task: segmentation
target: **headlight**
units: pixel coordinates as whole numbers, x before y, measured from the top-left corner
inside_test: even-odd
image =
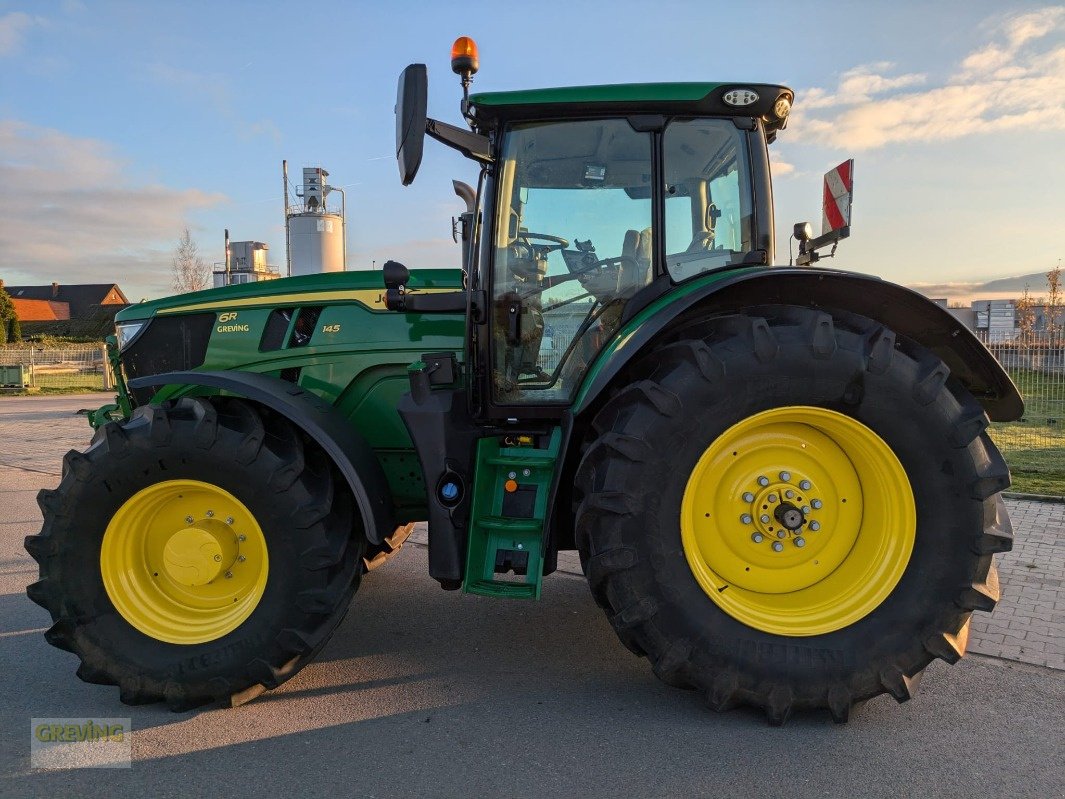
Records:
[[[133,322],[116,324],[116,335],[119,351],[124,350],[128,344],[132,341],[147,323],[147,320]]]

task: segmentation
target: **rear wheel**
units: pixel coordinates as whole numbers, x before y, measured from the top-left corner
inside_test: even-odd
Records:
[[[845,721],[853,704],[887,691],[901,702],[914,693],[923,669],[935,656],[954,663],[965,651],[971,610],[991,610],[999,595],[992,554],[1010,549],[1012,532],[998,492],[1008,485],[1008,470],[986,433],[986,416],[937,358],[867,319],[794,307],[770,307],[690,326],[685,338],[665,343],[638,367],[635,381],[618,391],[599,412],[578,475],[577,541],[593,593],[628,648],[651,659],[655,673],[669,683],[698,689],[717,710],[748,703],[763,708],[772,723],[781,723],[796,709],[827,708],[837,721]]]
[[[50,611],[54,623],[45,636],[53,645],[76,653],[82,660],[78,675],[88,682],[119,685],[123,702],[134,704],[164,700],[177,711],[220,700],[239,701],[291,678],[324,644],[345,612],[363,569],[364,535],[354,531],[351,497],[328,457],[283,419],[242,401],[192,398],[164,406],[139,408],[128,421],[101,427],[87,452],[67,454],[61,486],[38,496],[45,520],[41,534],[26,538],[26,548],[40,564],[40,581],[28,587],[29,597]]]

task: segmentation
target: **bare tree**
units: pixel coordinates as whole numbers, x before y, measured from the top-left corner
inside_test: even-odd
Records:
[[[1060,263],[1047,273],[1048,293],[1045,309],[1046,327],[1048,333],[1053,334],[1063,329],[1063,323],[1059,321],[1063,308],[1062,270]]]
[[[1036,302],[1031,296],[1028,285],[1025,284],[1023,295],[1015,303],[1016,320],[1020,333],[1021,340],[1026,343],[1030,343],[1032,339],[1036,320],[1035,306]]]
[[[181,235],[172,260],[172,287],[175,293],[184,293],[197,291],[210,287],[211,283],[211,271],[200,255],[196,243],[192,240],[189,228],[185,227]]]

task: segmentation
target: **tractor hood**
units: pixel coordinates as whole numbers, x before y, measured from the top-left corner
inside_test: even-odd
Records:
[[[294,304],[358,301],[374,310],[386,311],[383,302],[383,283],[380,271],[350,271],[317,274],[228,286],[142,302],[125,308],[116,315],[115,320],[118,325],[150,319],[155,316],[215,310],[221,311]],[[454,290],[462,287],[461,269],[415,269],[410,272],[410,290]]]

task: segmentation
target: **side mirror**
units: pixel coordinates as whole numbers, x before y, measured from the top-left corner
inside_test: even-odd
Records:
[[[397,158],[402,184],[406,186],[413,182],[421,163],[426,129],[427,107],[427,73],[425,64],[411,64],[404,69],[399,79],[395,111],[396,121],[396,138]]]

